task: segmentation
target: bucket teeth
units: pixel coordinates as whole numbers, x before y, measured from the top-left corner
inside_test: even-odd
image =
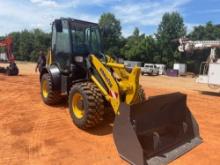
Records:
[[[184,134],[186,134],[188,130],[188,126],[187,123],[183,122],[183,130]]]
[[[132,125],[134,129],[135,131],[136,129],[136,121],[134,120],[132,121]]]
[[[160,136],[158,132],[153,132],[153,141],[154,145],[153,143],[154,151],[157,151],[159,148],[160,140]]]

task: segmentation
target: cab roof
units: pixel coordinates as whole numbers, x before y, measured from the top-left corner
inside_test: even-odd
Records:
[[[54,21],[58,20],[62,20],[60,21],[65,20],[67,20],[70,24],[71,26],[82,27],[82,28],[89,27],[96,27],[99,25],[96,23],[90,22],[82,20],[80,20],[72,18],[59,18],[61,19],[57,19]]]

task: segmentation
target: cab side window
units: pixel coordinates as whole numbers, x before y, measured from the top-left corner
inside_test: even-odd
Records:
[[[56,41],[56,30],[55,26],[53,26],[52,31],[52,41],[51,45],[52,43],[51,48],[54,53]]]

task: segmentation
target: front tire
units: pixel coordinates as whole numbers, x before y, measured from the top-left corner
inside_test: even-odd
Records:
[[[78,127],[82,129],[87,129],[95,126],[102,122],[104,113],[104,102],[103,97],[100,91],[93,82],[82,82],[82,83],[78,83],[73,85],[70,91],[69,96],[69,111],[74,124]]]
[[[46,73],[42,76],[41,81],[41,96],[45,104],[50,105],[54,105],[60,103],[62,99],[62,97],[59,92],[53,91],[52,85],[52,81],[51,76],[47,73]]]

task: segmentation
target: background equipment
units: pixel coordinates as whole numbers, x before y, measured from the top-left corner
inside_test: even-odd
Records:
[[[196,50],[201,50],[210,49],[210,54],[205,62],[202,62],[200,68],[200,72],[199,76],[195,82],[207,84],[212,88],[220,88],[220,57],[217,53],[217,49],[220,48],[220,40],[207,40],[199,41],[201,40],[196,41],[192,41],[186,38],[180,38],[179,41],[180,46],[179,44],[178,50],[181,52],[189,52],[191,53]]]
[[[192,115],[186,105],[186,95],[178,93],[154,97],[147,100],[139,81],[141,71],[139,67],[134,67],[131,71],[127,71],[124,65],[116,62],[116,60],[102,53],[102,46],[99,28],[97,24],[79,20],[62,18],[55,20],[52,24],[52,41],[51,50],[48,56],[47,65],[42,71],[40,75],[41,87],[41,95],[44,102],[49,105],[56,104],[62,100],[64,95],[68,96],[69,109],[70,115],[75,125],[80,128],[86,130],[102,123],[108,106],[114,112],[115,116],[113,131],[113,135],[117,150],[122,158],[133,164],[139,165],[154,164],[164,164],[170,162],[201,143],[198,126]]]
[[[0,67],[0,73],[5,73],[10,76],[17,75],[18,75],[19,71],[19,70],[15,62],[15,58],[12,52],[12,47],[13,41],[11,37],[9,36],[2,40],[0,40],[0,49],[1,47],[4,51],[4,53],[1,53],[0,56],[0,62],[9,63],[9,67],[8,65],[5,69],[5,67]]]
[[[159,69],[156,65],[156,64],[145,63],[143,68],[142,66],[141,69],[141,74],[143,75],[147,74],[148,75],[159,75]]]

